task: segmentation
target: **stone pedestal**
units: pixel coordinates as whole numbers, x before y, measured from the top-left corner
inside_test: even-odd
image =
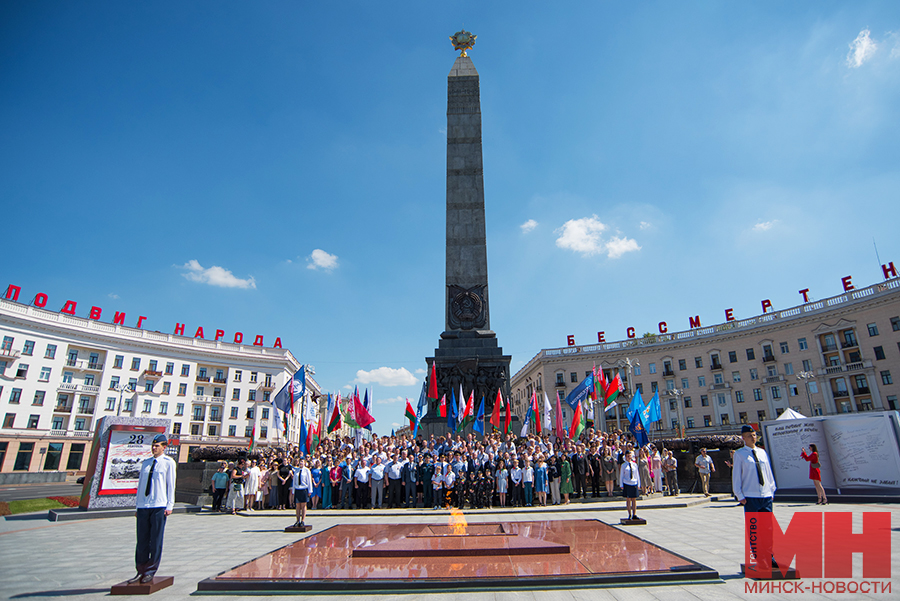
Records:
[[[113,586],[110,591],[110,595],[150,595],[164,588],[171,586],[174,582],[174,577],[170,576],[165,577],[155,576],[149,583],[133,583],[123,582]]]

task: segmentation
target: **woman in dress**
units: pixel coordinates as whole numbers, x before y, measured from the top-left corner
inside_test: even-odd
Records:
[[[269,477],[270,473],[269,469],[269,465],[265,460],[261,460],[260,463],[259,489],[257,493],[257,508],[261,510],[266,509],[266,505],[269,497]]]
[[[604,452],[601,461],[604,482],[608,497],[614,496],[617,463],[616,458],[613,454],[613,446],[609,444],[604,446]]]
[[[650,457],[651,465],[651,474],[653,478],[653,492],[663,492],[662,481],[662,458],[659,452],[654,445],[650,445],[651,453]]]
[[[322,491],[322,509],[332,509],[332,496],[333,492],[330,477],[331,459],[327,456],[326,456],[323,464],[321,481]]]
[[[810,463],[809,477],[813,482],[818,496],[817,504],[823,505],[828,504],[824,488],[821,482],[821,478],[819,458],[816,445],[811,443],[809,449],[810,451],[808,455],[805,449],[801,449],[801,457]]]
[[[311,495],[311,509],[313,510],[317,509],[318,503],[322,495],[322,471],[319,459],[315,459],[313,462],[313,469],[311,470],[313,487]]]
[[[574,492],[572,481],[572,472],[571,463],[566,455],[561,455],[560,482],[560,492],[563,498],[563,504],[569,504],[569,495]]]
[[[538,465],[534,472],[535,489],[537,497],[537,502],[542,506],[546,506],[547,494],[549,489],[548,480],[548,467],[542,454],[538,454]]]
[[[641,494],[645,496],[650,495],[652,482],[650,472],[650,461],[648,452],[646,448],[641,448],[640,451],[639,467],[640,471],[640,478],[641,482],[640,484]]]
[[[508,477],[509,473],[506,467],[505,461],[501,459],[499,463],[498,468],[496,471],[496,485],[501,507],[506,507],[506,499],[508,488]]]

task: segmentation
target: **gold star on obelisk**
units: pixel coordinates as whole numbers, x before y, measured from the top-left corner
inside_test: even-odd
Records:
[[[464,30],[462,30],[449,37],[455,50],[462,50],[460,57],[467,57],[466,49],[470,49],[474,46],[477,36],[470,33]]]

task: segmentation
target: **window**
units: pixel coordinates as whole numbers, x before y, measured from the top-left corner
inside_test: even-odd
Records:
[[[28,364],[19,363],[17,369],[16,378],[26,378],[29,366]]]
[[[672,366],[670,361],[664,361],[664,374],[668,376],[672,374]]]
[[[230,408],[230,418],[234,419],[238,418],[238,414],[239,410],[237,406],[234,406]]]
[[[56,416],[58,417],[53,417],[51,424],[51,430],[63,430],[64,428],[63,421],[64,423],[64,418]]]
[[[687,417],[686,420],[687,424],[687,428],[694,428],[695,426],[695,422],[693,417]],[[673,430],[675,426],[673,424]]]
[[[269,419],[269,408],[263,408],[262,411],[261,419],[265,420]]]
[[[706,386],[705,376],[698,376],[698,386],[701,387],[701,388]]]
[[[252,390],[248,391],[248,401],[253,402],[255,402],[256,398],[256,392],[255,390]]]
[[[785,354],[789,353],[789,347],[787,342],[781,342],[780,345],[780,353]]]
[[[249,408],[247,411],[247,419],[251,420],[254,419],[254,410],[253,408]]]
[[[640,365],[636,363],[633,368],[634,375],[637,376],[641,375],[641,370]]]
[[[169,382],[163,382],[163,386],[162,393],[165,394],[170,394],[171,387],[171,383]]]
[[[784,366],[785,371],[785,375],[792,375],[794,374],[794,370],[792,364],[793,363],[785,363]]]
[[[191,424],[191,435],[195,436],[200,434],[200,424]]]
[[[578,377],[576,372],[571,372],[570,375],[570,379],[571,383],[577,383],[578,381]]]
[[[33,355],[34,345],[35,345],[34,341],[30,341],[26,340],[23,346],[22,355],[30,356]]]
[[[178,389],[178,396],[182,396],[186,395],[186,383],[180,383]]]
[[[45,351],[45,359],[54,359],[56,354],[57,346],[52,344],[48,344]]]
[[[740,412],[739,415],[739,422],[742,424],[746,424],[748,423],[747,414],[746,412]]]
[[[753,392],[754,401],[761,401],[762,399],[762,393],[760,388],[755,388],[754,387]]]
[[[889,370],[885,370],[880,372],[881,377],[883,384],[888,385],[892,384],[893,383],[891,375]]]
[[[701,398],[701,406],[709,406],[709,402],[708,397],[707,395],[701,395],[700,400]]]
[[[204,412],[202,406],[193,406],[193,421],[203,421],[204,417]]]
[[[565,384],[564,379],[564,375],[562,372],[558,372],[557,374],[556,372],[556,385],[559,386],[564,386]]]
[[[728,414],[720,414],[720,418],[722,426],[723,425],[729,425],[730,423],[730,419]]]
[[[642,394],[644,393],[642,383],[636,383],[634,388]]]
[[[124,360],[124,356],[120,355],[116,355],[114,359],[114,362],[113,367],[116,368],[122,368]]]
[[[2,343],[2,347],[0,347],[4,351],[11,351],[14,340],[14,338],[9,336],[4,336]]]
[[[250,383],[256,383],[257,381],[257,372],[251,372],[250,377]]]
[[[710,355],[710,359],[712,366],[713,369],[717,369],[721,368],[719,355],[714,353]]]
[[[44,402],[45,396],[45,391],[36,391],[34,395],[33,402],[32,404],[36,406],[42,406]]]
[[[236,426],[234,425],[230,425],[228,429],[228,436],[232,436],[232,437],[236,436]]]
[[[112,376],[110,380],[109,388],[110,390],[114,390],[118,389],[120,380],[119,376]]]
[[[719,385],[724,384],[724,378],[723,374],[719,373],[715,373],[714,376],[714,384]]]
[[[174,423],[172,426],[172,433],[178,435],[182,434],[181,433],[181,423]]]
[[[197,386],[196,389],[196,396],[204,396],[205,392],[205,387],[201,386]]]
[[[132,392],[133,392],[137,390],[137,379],[135,378],[130,378],[128,382],[127,389]]]
[[[173,375],[174,373],[174,363],[172,362],[167,362],[165,368],[165,375]]]
[[[682,359],[679,359],[678,362],[679,366],[679,370],[686,370],[686,360]]]
[[[130,412],[133,410],[134,404],[133,399],[129,398],[124,400],[124,409],[126,412]]]
[[[107,411],[111,411],[115,410],[115,407],[116,401],[115,397],[107,397],[106,402],[106,409]]]
[[[885,354],[882,346],[878,346],[873,348],[876,360],[884,360],[885,358]]]
[[[146,381],[145,384],[145,392],[149,393],[153,393],[154,381]]]
[[[5,373],[7,366],[7,362],[5,361],[0,361],[0,375],[5,375]]]
[[[741,380],[741,376],[739,371],[733,371],[732,374],[732,381],[735,383],[739,383]]]
[[[15,413],[7,413],[4,419],[3,428],[14,428]]]
[[[202,367],[198,369],[197,376],[198,379],[206,379],[208,382],[207,370],[207,369],[208,368]]]
[[[789,392],[789,396],[798,396],[799,392],[797,385],[791,384],[788,386]]]
[[[267,427],[263,426],[260,430],[260,436],[262,439],[266,439],[267,437]]]
[[[143,412],[146,413],[150,413],[152,409],[152,401],[150,400],[145,400],[144,403],[143,408]]]
[[[9,399],[9,404],[19,404],[20,402],[22,390],[19,388],[12,388]]]
[[[886,398],[889,410],[898,410],[897,396],[895,395],[887,395]]]
[[[702,357],[695,357],[695,367],[698,368],[702,368]]]
[[[176,411],[175,415],[178,416],[182,416],[184,413],[184,403],[177,403],[176,406]]]
[[[749,371],[751,380],[758,380],[758,370],[755,368],[751,368]]]
[[[237,382],[241,382],[242,374],[242,370],[235,370],[234,373],[234,381]]]
[[[217,434],[217,426],[214,424],[210,424],[208,427],[208,434],[211,436],[216,436]]]
[[[45,382],[49,381],[51,373],[51,368],[46,366],[41,368],[41,371],[39,377],[39,381]]]
[[[131,370],[136,371],[140,369],[141,358],[135,357],[132,361],[131,366]]]
[[[684,407],[687,408],[691,408],[692,406],[692,402],[691,397],[687,396],[683,398]]]
[[[167,414],[168,408],[168,403],[166,402],[161,402],[160,404],[159,413],[164,415]]]
[[[213,392],[213,396],[217,398],[221,398],[223,397],[222,390],[221,388],[217,387],[215,387]]]
[[[656,381],[652,381],[654,382],[651,382],[651,392],[654,393],[658,392],[658,384]]]
[[[648,370],[650,375],[651,374],[655,374],[656,372],[656,364],[654,363],[649,363]]]
[[[27,428],[30,429],[37,429],[39,422],[39,415],[32,414],[29,417]]]
[[[712,424],[711,420],[711,416],[707,415],[704,415],[704,427],[710,427]]]
[[[271,394],[270,391],[264,391],[263,396],[264,403],[265,402],[270,402],[270,398]]]
[[[818,393],[818,387],[817,382],[813,381],[808,381],[807,384],[809,388],[810,394],[814,394]]]
[[[219,407],[214,406],[210,408],[210,419],[218,421],[220,419],[219,412]]]
[[[735,394],[735,402],[738,403],[743,403],[744,401],[744,396],[743,391],[736,391]]]
[[[799,339],[798,340],[798,344],[799,350],[807,350],[808,346],[806,338],[801,338]]]
[[[666,390],[670,391],[675,389],[675,384],[674,380],[671,380],[667,379],[666,381],[665,379]]]
[[[678,421],[676,418],[672,418],[671,421],[671,426],[673,430],[677,429],[678,425]]]
[[[67,363],[68,366],[76,366],[78,357],[78,350],[70,350],[68,354],[68,358]]]
[[[875,323],[869,323],[871,324],[867,324],[867,328],[869,336],[871,337],[878,336],[879,334],[877,326]]]
[[[34,448],[34,442],[20,442],[13,470],[16,471],[28,471],[31,461]]]
[[[775,399],[780,399],[781,397],[780,387],[776,386],[772,386],[770,389],[772,398]]]
[[[681,385],[682,389],[688,389],[689,387],[689,379],[687,378],[682,378],[681,381]]]
[[[802,363],[802,367],[803,371],[811,371],[811,364],[809,360],[803,360]]]
[[[728,353],[729,361],[730,363],[734,363],[737,362],[737,355],[735,351],[729,351]]]
[[[677,405],[676,401],[672,400],[669,402],[670,410],[670,411],[674,411],[673,412],[677,410]]]
[[[157,372],[158,362],[157,360],[150,360],[148,366],[148,370],[153,372]]]
[[[762,422],[766,420],[766,414],[765,410],[759,410],[758,412],[757,410],[758,422]]]
[[[900,331],[900,317],[891,317],[890,320],[892,328],[892,331]]]
[[[750,348],[749,347],[746,351],[747,359],[750,360],[754,360],[755,356],[754,349]]]
[[[190,366],[187,364],[183,364],[181,368],[181,376],[185,377],[189,376],[190,370]]]

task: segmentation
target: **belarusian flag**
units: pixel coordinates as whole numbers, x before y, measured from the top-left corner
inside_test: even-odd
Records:
[[[252,427],[251,434],[251,440],[250,445],[248,450],[252,452],[255,448],[256,439],[255,441],[256,434],[256,429],[255,422]]]
[[[406,399],[406,405],[405,416],[410,422],[410,430],[414,429],[417,419],[415,412],[412,407],[409,399]]]
[[[340,397],[339,394],[333,402],[332,410],[329,416],[329,421],[327,429],[327,433],[329,434],[341,428],[342,424],[340,405]]]
[[[536,394],[535,390],[532,395],[531,410],[533,417],[534,429],[537,435],[541,435],[541,424],[540,413]]]
[[[466,402],[462,419],[459,423],[457,431],[462,431],[467,425],[473,421],[474,417],[474,391],[472,391],[469,396]]]
[[[446,418],[447,410],[447,405],[446,394],[442,395],[439,407],[439,416]]]
[[[508,435],[511,429],[511,402],[507,401],[506,404],[505,428],[505,434]]]
[[[431,373],[429,379],[429,383],[427,395],[427,399],[437,400],[437,381],[435,363],[433,362],[431,366]]]
[[[615,377],[608,385],[606,389],[607,395],[605,403],[608,404],[615,400],[620,392],[624,391],[624,385],[618,372]]]
[[[503,401],[500,389],[498,389],[498,393],[495,401],[490,422],[494,428],[499,430],[500,426],[500,410],[503,404]]]
[[[578,437],[586,427],[586,419],[582,411],[582,404],[580,401],[576,407],[573,417],[572,423],[570,428],[569,437],[572,441],[577,440]]]

